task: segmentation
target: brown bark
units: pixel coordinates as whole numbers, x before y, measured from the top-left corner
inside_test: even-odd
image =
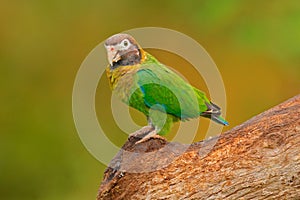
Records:
[[[163,139],[151,139],[143,143],[135,145],[135,138],[130,138],[113,160],[105,172],[104,179],[100,187],[97,199],[216,199],[300,199],[300,95],[299,95],[277,106],[214,138],[193,144],[189,146],[176,143],[169,143]]]

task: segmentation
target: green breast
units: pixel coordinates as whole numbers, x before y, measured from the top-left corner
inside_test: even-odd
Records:
[[[139,68],[137,66],[131,67],[127,66],[125,67],[127,68],[123,67],[125,69],[119,69],[118,75],[116,72],[113,74],[115,78],[114,84],[112,88],[115,95],[125,103],[130,106],[142,112],[146,115],[148,116],[148,108],[145,104],[144,101],[143,94],[138,84],[137,76],[136,75]]]

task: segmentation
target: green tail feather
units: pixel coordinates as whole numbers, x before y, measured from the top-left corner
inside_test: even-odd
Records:
[[[223,125],[228,126],[229,124],[225,119],[220,116],[212,115],[211,118],[212,120],[218,123]]]

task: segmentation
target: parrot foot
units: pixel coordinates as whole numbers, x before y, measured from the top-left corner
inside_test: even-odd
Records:
[[[138,138],[143,138],[147,135],[154,130],[154,127],[150,125],[146,126],[137,131],[134,132],[129,135],[129,138],[133,138],[131,137]]]
[[[155,130],[153,130],[150,132],[140,140],[135,143],[135,144],[139,144],[148,140],[151,138],[156,138],[161,139],[162,137],[158,135],[157,136],[157,131]]]

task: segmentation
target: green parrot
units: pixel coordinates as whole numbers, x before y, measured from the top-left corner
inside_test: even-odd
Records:
[[[147,117],[148,125],[153,128],[138,142],[144,141],[148,138],[167,134],[170,130],[174,122],[188,120],[192,118],[196,118],[200,116],[212,119],[214,121],[223,125],[228,125],[228,122],[220,116],[221,114],[220,108],[209,100],[202,91],[192,86],[170,69],[160,62],[154,57],[142,49],[133,37],[127,34],[117,34],[112,36],[105,41],[105,46],[109,63],[106,72],[112,91],[126,104],[140,111]],[[138,130],[133,136],[139,136]]]

